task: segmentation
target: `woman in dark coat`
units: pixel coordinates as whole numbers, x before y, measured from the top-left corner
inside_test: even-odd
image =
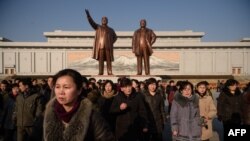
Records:
[[[54,77],[53,82],[54,86],[55,98],[49,101],[46,108],[44,120],[44,140],[47,141],[108,141],[113,141],[114,139],[113,133],[112,133],[104,119],[94,110],[92,108],[92,103],[87,99],[81,99],[80,96],[82,89],[82,78],[80,73],[74,70],[70,69],[66,69],[58,72]]]
[[[246,87],[244,91],[243,100],[244,104],[243,109],[243,124],[246,125],[250,126],[250,82],[249,82]]]
[[[14,112],[15,108],[15,104],[16,98],[18,94],[19,90],[19,88],[18,84],[14,84],[10,87],[12,87],[12,91],[8,96],[6,103],[6,108],[4,114],[5,115],[4,122],[4,141],[16,141],[17,139],[16,133],[17,133],[16,123],[15,122],[17,121],[13,120],[16,118],[16,113]]]
[[[100,108],[99,107],[102,116],[104,117],[109,124],[113,132],[115,131],[115,115],[110,113],[110,108],[114,98],[117,94],[117,92],[114,84],[113,81],[109,80],[106,80],[103,85],[104,89],[101,93],[101,95],[98,101],[98,104]]]
[[[222,122],[224,131],[224,136],[225,138],[228,137],[228,132],[229,134],[230,129],[235,128],[239,128],[240,125],[241,127],[243,115],[243,95],[240,90],[238,86],[239,82],[233,79],[228,79],[225,83],[223,88],[218,98],[217,99],[217,112],[218,120]]]
[[[233,79],[228,79],[226,82],[224,87],[217,100],[218,100],[217,107],[218,115],[218,119],[222,121],[223,123],[224,129],[229,128],[226,126],[239,125],[240,125],[242,121],[242,117],[243,99],[242,94],[238,86],[239,82]]]
[[[166,122],[166,114],[164,108],[164,100],[160,92],[155,90],[157,89],[157,82],[155,78],[149,78],[147,81],[146,85],[147,85],[146,89],[147,89],[144,94],[145,101],[146,105],[147,112],[149,123],[148,130],[149,128],[147,140],[150,141],[162,141],[162,134],[165,122]]]

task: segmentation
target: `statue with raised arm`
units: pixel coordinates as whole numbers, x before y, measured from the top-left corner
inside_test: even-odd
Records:
[[[132,52],[134,53],[137,58],[137,75],[142,75],[142,59],[144,63],[145,73],[146,75],[150,75],[150,56],[151,56],[153,52],[152,47],[153,44],[156,40],[156,36],[154,32],[151,29],[147,28],[146,27],[146,20],[144,19],[143,18],[140,22],[140,28],[134,32],[133,38],[132,41]]]
[[[100,25],[96,23],[95,22],[90,15],[89,11],[86,8],[85,10],[87,17],[88,20],[93,29],[95,29],[96,33],[95,32],[95,37],[93,49],[93,54],[92,58],[98,60],[99,62],[99,75],[103,75],[104,71],[104,63],[106,60],[107,68],[107,74],[109,75],[113,75],[112,70],[112,61],[114,61],[113,49],[113,45],[117,39],[117,38],[116,34],[112,28],[108,27],[108,20],[106,16],[102,17],[101,24],[102,25]]]

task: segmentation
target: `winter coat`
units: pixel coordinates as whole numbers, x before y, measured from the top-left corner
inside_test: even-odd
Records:
[[[250,125],[250,91],[247,91],[243,96],[243,100],[244,104],[243,109],[243,123],[246,125]]]
[[[4,116],[4,112],[6,108],[7,102],[7,100],[9,96],[8,97],[8,92],[6,91],[0,91],[0,127],[3,126],[4,122],[3,124]]]
[[[162,133],[164,126],[164,125],[166,121],[166,114],[164,108],[164,100],[160,93],[156,93],[154,96],[150,95],[148,91],[146,91],[144,95],[146,106],[148,118],[149,123],[148,128],[149,126],[149,132],[154,133]]]
[[[241,124],[242,113],[243,103],[242,95],[240,92],[233,95],[234,94],[222,92],[219,96],[217,100],[218,100],[217,102],[218,118],[222,120],[224,124]]]
[[[15,115],[15,111],[14,113],[15,107],[15,97],[11,95],[13,94],[9,94],[9,96],[6,102],[6,108],[4,114],[4,123],[3,121],[4,127],[5,129],[9,129],[11,130],[16,128],[16,125],[14,120],[13,122],[13,118]]]
[[[19,94],[16,98],[16,104],[15,111],[17,118],[17,126],[25,127],[26,126],[34,126],[35,123],[36,125],[36,120],[42,116],[43,108],[41,100],[41,98],[40,94],[30,91],[25,94],[23,93]]]
[[[109,124],[113,132],[115,131],[115,122],[116,120],[115,115],[110,113],[110,108],[114,98],[117,94],[113,92],[115,91],[110,92],[113,94],[106,96],[105,94],[104,96],[105,90],[101,95],[98,101],[98,104],[100,108],[100,112],[101,114],[104,118]]]
[[[200,140],[201,134],[200,114],[199,109],[199,97],[195,94],[192,95],[191,98],[187,98],[181,95],[183,94],[180,93],[176,93],[172,104],[172,108],[170,114],[170,118],[172,131],[177,131],[178,133],[176,137],[173,137],[177,140],[183,141],[181,140],[189,141],[193,141]]]
[[[147,115],[142,95],[137,93],[134,90],[128,98],[123,92],[121,92],[116,96],[115,97],[112,103],[110,110],[111,113],[115,114],[116,118],[116,125],[115,130],[116,138],[120,141],[135,141],[138,139],[138,135],[142,132],[142,129],[147,127]],[[121,103],[126,103],[128,107],[124,110],[120,110],[120,107]]]
[[[213,136],[212,125],[212,121],[215,116],[216,116],[217,112],[217,110],[214,104],[214,102],[211,96],[207,95],[206,95],[202,97],[200,95],[199,103],[200,113],[201,117],[207,117],[209,118],[207,122],[208,123],[203,124],[202,129],[202,134],[201,138],[202,140],[206,140],[212,137]],[[207,124],[207,129],[206,127]]]
[[[59,119],[58,118],[55,113],[54,104],[56,99],[55,98],[50,100],[46,107],[44,119],[44,140],[47,141],[114,141],[114,136],[113,134],[108,127],[107,123],[105,121],[100,115],[99,113],[92,109],[92,103],[87,99],[86,98],[81,100],[80,106],[67,125],[67,126]]]

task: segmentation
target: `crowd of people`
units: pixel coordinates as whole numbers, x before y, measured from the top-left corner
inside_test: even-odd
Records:
[[[157,80],[154,78],[149,78],[144,81],[140,81],[124,77],[118,78],[117,83],[110,80],[97,80],[93,78],[88,79],[75,70],[71,69],[64,69],[42,81],[38,84],[38,79],[25,78],[15,79],[14,81],[2,80],[0,90],[0,137],[5,141],[52,141],[56,140],[67,141],[88,141],[92,140],[105,141],[162,141],[164,129],[167,121],[170,121],[172,140],[201,141],[199,140],[207,141],[212,138],[213,134],[212,120],[215,118],[222,122],[224,128],[234,125],[250,125],[250,83],[248,83],[244,89],[240,90],[238,81],[234,79],[227,79],[224,84],[219,86],[219,94],[218,98],[214,98],[209,88],[209,83],[205,81],[200,81],[194,85],[191,81]]]

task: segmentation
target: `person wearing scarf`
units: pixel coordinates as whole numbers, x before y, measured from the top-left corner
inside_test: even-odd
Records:
[[[193,91],[193,84],[187,81],[183,81],[180,86],[179,91],[175,95],[172,105],[170,115],[170,120],[173,138],[173,139],[177,140],[186,141],[200,141],[201,139],[201,131],[200,118],[199,103],[199,99],[198,95],[194,94]]]
[[[100,98],[99,98],[98,102],[100,109],[101,114],[109,124],[113,132],[115,131],[115,122],[116,120],[115,115],[110,113],[110,108],[114,98],[117,94],[117,92],[114,84],[112,80],[106,80],[103,85],[104,89],[101,94]]]
[[[81,98],[80,95],[82,91],[82,85],[83,81],[80,73],[72,69],[65,69],[60,71],[54,76],[53,83],[54,87],[53,90],[55,93],[55,98],[51,99],[48,103],[46,107],[44,118],[44,140],[47,141],[91,141],[114,141],[115,139],[113,134],[105,121],[99,113],[94,110],[91,102],[86,98]]]
[[[201,140],[204,141],[209,141],[210,138],[213,137],[213,133],[212,120],[216,117],[217,111],[216,107],[215,106],[214,102],[212,98],[208,93],[207,89],[207,85],[205,81],[200,81],[202,82],[197,83],[196,88],[196,92],[199,96],[199,103],[200,115],[203,119],[204,123],[202,125],[202,133]]]

